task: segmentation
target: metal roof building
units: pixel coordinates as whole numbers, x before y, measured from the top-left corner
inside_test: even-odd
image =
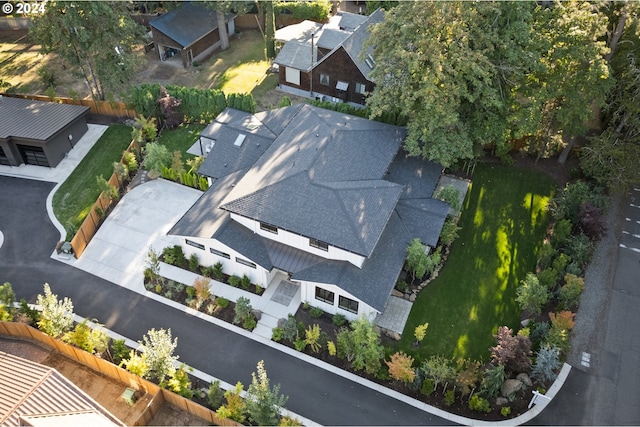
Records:
[[[70,151],[87,130],[86,116],[90,107],[22,99],[4,96],[0,96],[0,164],[14,166],[25,164],[54,167],[63,159],[65,154]]]

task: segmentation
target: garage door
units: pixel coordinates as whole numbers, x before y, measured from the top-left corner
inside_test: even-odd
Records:
[[[42,148],[41,147],[37,147],[21,145],[17,145],[19,151],[25,163],[31,165],[44,166],[48,167],[50,166],[47,158]]]
[[[0,165],[5,165],[10,166],[9,160],[8,159],[2,147],[0,147]]]

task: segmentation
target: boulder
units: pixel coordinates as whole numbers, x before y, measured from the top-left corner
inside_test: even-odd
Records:
[[[403,297],[404,295],[404,293],[394,288],[392,291],[392,296],[399,297]]]
[[[261,310],[255,309],[253,309],[252,312],[256,320],[256,321],[260,321],[262,313]]]
[[[501,397],[508,397],[513,395],[523,389],[524,385],[520,380],[516,379],[507,379],[503,384],[501,388]]]
[[[497,406],[501,407],[506,405],[510,402],[509,401],[507,398],[503,397],[497,397],[496,400],[496,406]]]
[[[277,322],[277,327],[282,328],[284,328],[285,323],[286,325],[287,319],[285,318],[279,318]]]
[[[411,294],[409,298],[410,303],[411,302],[414,302],[417,296],[416,294]]]
[[[533,384],[532,381],[529,376],[525,373],[521,373],[516,376],[516,379],[520,381],[527,387],[532,387]]]

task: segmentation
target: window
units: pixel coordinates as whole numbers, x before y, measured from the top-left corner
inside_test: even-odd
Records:
[[[219,251],[213,248],[209,248],[211,253],[223,258],[230,259],[230,255],[221,251]]]
[[[355,86],[355,92],[362,95],[366,94],[366,85],[360,83],[356,83]]]
[[[300,86],[300,70],[295,69],[288,67],[286,67],[285,74],[285,81],[292,84]]]
[[[316,287],[315,298],[320,301],[333,305],[334,303],[335,298],[335,294],[332,292],[322,288],[318,287]]]
[[[260,222],[260,229],[274,234],[278,234],[278,228],[272,225],[266,223]]]
[[[339,308],[343,309],[352,313],[358,314],[358,307],[359,303],[357,301],[347,298],[343,296],[339,296]]]
[[[196,242],[186,239],[185,240],[186,244],[197,248],[201,250],[204,250],[205,248],[205,246]]]
[[[256,268],[256,264],[238,257],[236,257],[236,262],[238,263],[255,269]]]
[[[309,238],[309,244],[310,246],[324,251],[328,251],[328,244],[319,240]]]
[[[330,79],[329,75],[324,74],[320,74],[320,80],[319,78],[320,84],[326,85],[329,85],[330,83]]]

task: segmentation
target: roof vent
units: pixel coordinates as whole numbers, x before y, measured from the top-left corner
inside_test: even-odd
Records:
[[[373,69],[374,68],[374,64],[373,63],[370,59],[366,58],[365,61],[365,62],[370,69]]]
[[[243,134],[239,134],[234,143],[234,146],[237,147],[241,147],[246,137],[247,136]]]

